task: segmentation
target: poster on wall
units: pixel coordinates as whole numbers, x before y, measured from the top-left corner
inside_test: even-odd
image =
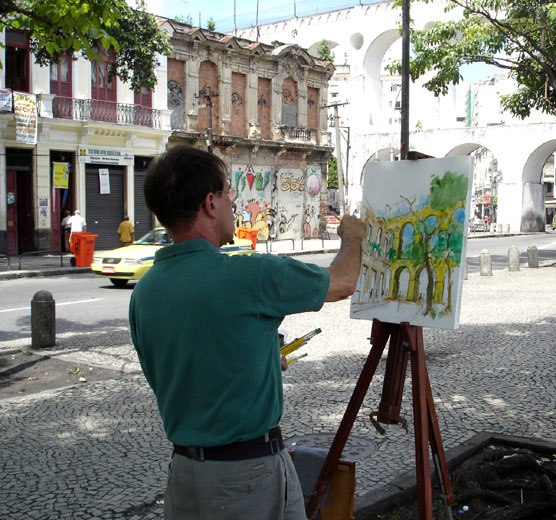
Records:
[[[67,189],[69,185],[69,163],[53,162],[53,188]]]
[[[466,156],[412,161],[378,162],[368,163],[365,169],[361,210],[361,218],[367,226],[367,234],[363,242],[363,257],[361,270],[356,289],[351,302],[351,318],[376,319],[391,323],[408,322],[412,325],[448,329],[458,328],[466,244],[467,223],[469,218],[473,167],[473,158]]]
[[[275,212],[272,206],[272,172],[270,166],[249,164],[232,164],[232,171],[229,183],[236,191],[234,202],[236,206],[236,230],[240,228],[249,228],[258,229],[257,240],[266,240],[273,238],[275,229]]]
[[[110,194],[110,186],[109,169],[105,168],[101,168],[98,170],[99,174],[99,178],[100,194]]]
[[[16,141],[22,143],[33,144],[37,144],[37,106],[36,95],[13,91],[13,98],[14,110],[16,125]]]
[[[0,88],[0,112],[12,112],[13,108],[13,94],[11,89],[4,88]]]
[[[43,222],[47,220],[48,218],[49,201],[48,197],[39,197],[38,201],[39,209],[39,219]]]

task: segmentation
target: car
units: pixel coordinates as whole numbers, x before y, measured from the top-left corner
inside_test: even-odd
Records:
[[[475,220],[470,220],[469,225],[469,230],[472,232],[486,232],[487,230],[487,226],[483,220],[479,219],[473,219]]]
[[[153,264],[156,251],[165,246],[173,243],[173,239],[168,231],[162,227],[156,227],[131,245],[107,251],[94,253],[91,265],[91,270],[96,276],[109,278],[112,284],[118,287],[123,287],[131,280],[137,280],[143,277]],[[248,255],[255,252],[252,241],[234,236],[233,240],[220,248],[221,253],[231,255]]]

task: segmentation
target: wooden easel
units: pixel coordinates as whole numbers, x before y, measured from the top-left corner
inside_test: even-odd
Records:
[[[405,421],[399,417],[408,358],[411,358],[412,387],[416,461],[416,472],[419,520],[432,520],[432,499],[431,476],[429,461],[429,443],[432,452],[436,473],[447,507],[454,501],[440,432],[425,361],[422,327],[413,326],[406,322],[399,324],[387,323],[374,319],[370,340],[372,345],[371,349],[320,473],[306,508],[307,518],[314,520],[331,479],[332,473],[340,457],[389,338],[390,344],[387,357],[382,396],[378,411],[371,414],[371,419],[375,425],[380,422],[387,424],[400,423],[404,425]]]

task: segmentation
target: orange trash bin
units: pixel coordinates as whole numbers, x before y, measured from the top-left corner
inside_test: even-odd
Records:
[[[71,234],[70,241],[70,250],[75,256],[75,265],[78,267],[87,267],[91,265],[94,251],[95,240],[99,235],[87,232],[76,232]]]
[[[257,250],[256,249],[257,238],[259,230],[257,229],[242,227],[244,228],[238,228],[237,234],[238,238],[251,240],[253,245],[253,249]]]

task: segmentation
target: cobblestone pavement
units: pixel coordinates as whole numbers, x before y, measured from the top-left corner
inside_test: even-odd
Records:
[[[0,503],[0,518],[12,520],[45,519],[161,519],[166,470],[171,450],[163,434],[154,399],[142,376],[132,373],[139,368],[125,327],[118,327],[97,336],[62,336],[54,354],[70,361],[99,364],[125,371],[122,377],[81,386],[72,386],[22,398],[0,399],[0,487],[3,491]],[[495,271],[491,278],[472,274],[464,284],[460,329],[456,331],[425,329],[425,349],[430,378],[445,449],[451,448],[482,431],[553,440],[556,436],[556,360],[555,335],[556,317],[553,307],[553,287],[556,280],[556,266],[515,272]],[[308,355],[291,366],[284,376],[285,412],[281,425],[288,442],[329,443],[341,419],[370,348],[370,321],[349,320],[349,301],[326,304],[320,312],[290,316],[282,323],[291,340],[319,326],[323,330],[298,352]],[[363,404],[344,455],[357,461],[357,501],[415,465],[409,372],[401,415],[408,419],[409,434],[398,426],[389,426],[384,437],[373,428],[367,416],[378,407],[384,366],[382,361]],[[0,346],[3,350],[23,345],[6,342]]]

